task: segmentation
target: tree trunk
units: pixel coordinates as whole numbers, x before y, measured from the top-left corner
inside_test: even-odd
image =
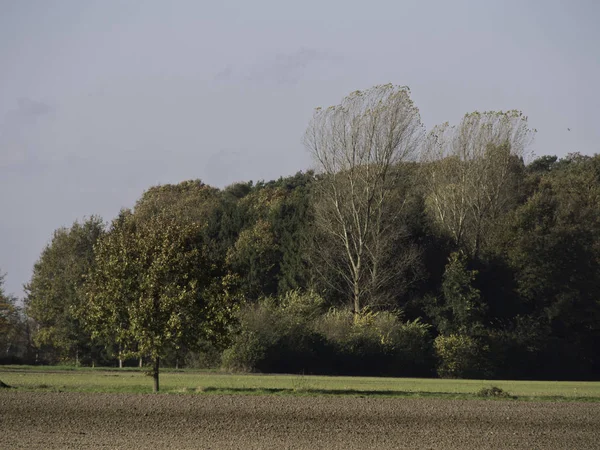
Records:
[[[119,368],[122,368],[123,366],[123,362],[122,358],[119,358]]]
[[[353,275],[353,308],[354,318],[356,322],[359,317],[361,311],[360,298],[360,291],[359,268],[355,268]]]
[[[354,308],[354,314],[355,320],[359,318],[358,317],[360,313],[360,301],[359,288],[358,283],[355,283],[354,286],[353,298]]]
[[[143,359],[141,356],[139,359],[139,368],[142,368],[143,366]]]
[[[156,357],[154,361],[153,370],[152,372],[153,376],[153,392],[156,393],[159,391],[159,372],[160,358]]]

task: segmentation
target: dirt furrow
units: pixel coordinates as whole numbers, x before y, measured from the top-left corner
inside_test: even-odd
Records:
[[[334,397],[295,397],[253,396],[90,394],[68,393],[34,393],[3,391],[0,395],[0,448],[28,448],[60,449],[69,448],[108,449],[117,448],[288,449],[351,449],[452,448],[469,449],[492,448],[555,449],[600,448],[600,405],[596,403],[570,403],[417,399],[389,399]]]

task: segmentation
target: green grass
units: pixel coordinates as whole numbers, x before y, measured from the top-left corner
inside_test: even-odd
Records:
[[[484,388],[495,386],[522,400],[600,401],[600,382],[579,382],[468,380],[361,377],[340,377],[284,375],[230,374],[211,371],[175,370],[163,370],[160,375],[161,393],[241,394],[302,395],[341,395],[362,396],[407,397],[477,398],[477,392]],[[12,366],[0,366],[0,380],[16,389],[28,391],[56,391],[122,393],[147,393],[151,391],[152,381],[142,370],[136,368],[118,369],[95,368]]]

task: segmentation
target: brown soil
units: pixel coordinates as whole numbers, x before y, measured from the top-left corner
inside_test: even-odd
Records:
[[[188,449],[387,449],[398,448],[481,449],[485,448],[568,449],[600,448],[600,405],[596,403],[571,403],[414,399],[389,399],[333,397],[289,397],[193,395],[139,395],[117,394],[38,393],[3,390],[0,394],[0,448],[15,449],[117,448]]]

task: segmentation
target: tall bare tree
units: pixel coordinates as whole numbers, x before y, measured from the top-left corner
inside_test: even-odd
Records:
[[[471,256],[476,257],[490,227],[515,197],[518,168],[526,156],[535,131],[528,127],[527,118],[521,112],[513,110],[506,112],[477,112],[466,114],[458,126],[450,126],[446,123],[435,127],[424,140],[425,177],[427,209],[442,229],[451,236],[457,246],[467,251]]]
[[[315,215],[318,228],[328,240],[326,248],[328,252],[324,260],[336,274],[342,284],[336,286],[352,299],[354,313],[359,314],[363,308],[371,303],[376,292],[391,277],[388,269],[381,264],[389,255],[395,231],[394,224],[402,213],[407,199],[393,196],[401,171],[396,170],[400,163],[413,160],[418,150],[422,129],[419,112],[410,98],[410,89],[389,84],[351,93],[338,105],[324,109],[317,108],[305,134],[304,142],[315,163],[319,181],[316,185]]]

